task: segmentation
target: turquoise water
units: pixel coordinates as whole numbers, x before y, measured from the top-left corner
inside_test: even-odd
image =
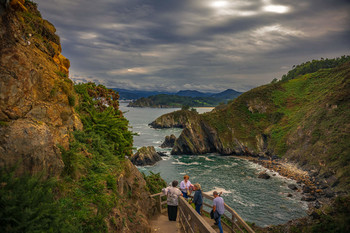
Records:
[[[188,174],[192,183],[200,183],[204,191],[210,194],[215,190],[224,192],[222,196],[227,204],[233,208],[244,220],[254,222],[260,226],[265,226],[273,224],[281,224],[293,219],[305,216],[306,214],[307,206],[305,202],[300,201],[301,195],[291,191],[286,185],[295,182],[282,177],[271,171],[267,171],[271,175],[276,174],[268,180],[258,179],[257,176],[265,168],[246,160],[230,156],[222,156],[214,154],[195,156],[181,155],[183,156],[170,156],[170,149],[163,149],[159,147],[166,135],[174,134],[177,136],[181,133],[181,129],[151,129],[148,124],[161,115],[177,109],[130,108],[125,107],[125,104],[121,104],[122,111],[126,111],[125,116],[129,120],[132,127],[132,131],[136,132],[140,135],[134,137],[134,146],[138,148],[142,146],[154,146],[157,151],[165,152],[169,155],[153,166],[139,167],[139,171],[147,173],[151,171],[156,173],[160,172],[161,175],[168,183],[175,179],[181,182],[183,175]],[[287,193],[293,193],[292,199],[287,197]],[[211,109],[198,109],[201,113]]]

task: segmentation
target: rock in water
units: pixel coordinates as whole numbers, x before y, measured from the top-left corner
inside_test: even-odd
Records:
[[[167,136],[166,135],[165,140],[160,147],[163,148],[172,148],[174,145],[176,138],[176,136],[172,134],[169,136]]]
[[[260,173],[259,172],[258,178],[263,179],[270,179],[270,175],[269,175],[264,171]]]
[[[294,184],[289,184],[288,187],[289,188],[292,190],[297,190],[298,189],[296,185]]]
[[[133,164],[139,166],[152,165],[156,163],[158,161],[162,160],[161,156],[156,152],[154,147],[153,146],[149,146],[147,147],[143,147],[138,150],[134,155],[132,155],[130,159]]]

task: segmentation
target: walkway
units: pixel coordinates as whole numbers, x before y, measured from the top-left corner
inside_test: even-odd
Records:
[[[152,231],[150,232],[155,233],[176,233],[180,232],[180,225],[178,221],[169,221],[168,219],[167,212],[164,213],[159,215],[155,218],[156,219],[151,220]]]
[[[167,212],[164,213],[159,215],[155,218],[151,220],[151,225],[152,233],[180,233],[180,225],[178,221],[178,218],[176,222],[168,220]],[[218,227],[214,225],[214,220],[204,216],[201,216],[217,231],[215,232],[219,232],[219,231]],[[224,224],[223,228],[224,232],[230,232],[230,231]]]

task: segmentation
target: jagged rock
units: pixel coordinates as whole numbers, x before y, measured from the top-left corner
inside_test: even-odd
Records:
[[[270,175],[269,175],[264,171],[260,173],[259,172],[258,178],[263,179],[270,179]]]
[[[166,136],[164,141],[160,147],[163,148],[172,148],[174,145],[176,138],[176,136],[172,134],[170,136]]]
[[[132,155],[130,159],[133,164],[139,166],[152,165],[161,160],[162,160],[161,156],[156,152],[154,147],[153,146],[149,146],[147,147],[143,147],[138,150],[134,155]]]
[[[289,184],[288,187],[289,188],[292,190],[297,190],[298,189],[296,185],[294,184]]]
[[[162,157],[168,156],[167,155],[167,154],[163,152],[156,152]]]

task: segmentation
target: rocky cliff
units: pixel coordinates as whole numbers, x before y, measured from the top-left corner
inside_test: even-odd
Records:
[[[154,214],[154,201],[149,197],[150,193],[143,175],[124,157],[132,153],[132,134],[128,129],[128,122],[119,109],[118,95],[113,91],[92,83],[74,85],[68,77],[69,61],[61,53],[60,39],[55,33],[55,27],[41,17],[34,2],[19,0],[6,1],[0,0],[0,179],[2,196],[0,204],[7,219],[1,218],[0,232],[32,231],[45,232],[150,232],[149,217]],[[45,177],[36,178],[37,172]],[[15,168],[15,176],[10,171]]]
[[[217,152],[224,155],[248,155],[269,157],[275,155],[295,163],[317,175],[328,178],[333,176],[332,186],[341,183],[340,187],[349,188],[349,161],[350,103],[350,62],[331,69],[322,69],[316,72],[298,76],[293,79],[262,86],[245,93],[224,107],[191,119],[191,124],[187,124],[182,133],[175,142],[172,154],[201,154],[211,152]]]
[[[22,1],[10,1],[10,6],[2,2],[0,22],[0,99],[0,166],[12,166],[19,162],[23,164],[19,168],[20,173],[27,172],[34,173],[45,170],[52,175],[60,174],[63,168],[63,164],[57,145],[68,146],[68,138],[69,132],[75,129],[82,129],[82,125],[73,108],[73,101],[74,97],[72,81],[68,77],[69,60],[62,55],[59,38],[55,33],[55,27],[47,21],[42,19],[34,4]]]

